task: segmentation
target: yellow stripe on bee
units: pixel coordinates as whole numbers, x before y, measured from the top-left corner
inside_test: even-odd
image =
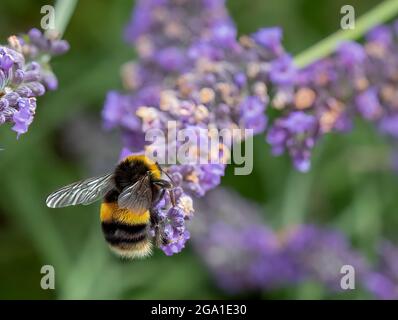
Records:
[[[131,211],[126,209],[119,208],[116,202],[110,203],[102,203],[100,211],[100,218],[101,222],[109,222],[113,221],[132,225],[141,224],[147,224],[150,219],[150,215],[148,210],[143,214],[136,214]]]
[[[113,246],[110,246],[111,250],[115,253],[120,257],[126,259],[133,259],[137,258],[140,259],[148,257],[152,252],[152,244],[148,239],[147,241],[141,242],[137,244],[132,245],[130,248],[125,248],[125,249]]]
[[[133,161],[139,161],[144,163],[149,169],[155,179],[160,179],[161,177],[161,172],[158,167],[156,163],[145,155],[130,155],[123,160],[126,161],[124,160]]]

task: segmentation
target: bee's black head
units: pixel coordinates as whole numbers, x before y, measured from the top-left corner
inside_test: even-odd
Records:
[[[146,175],[150,175],[150,171],[144,162],[135,160],[131,160],[127,159],[120,163],[116,168],[114,174],[115,185],[118,190],[121,191],[125,188],[133,184],[139,180]]]

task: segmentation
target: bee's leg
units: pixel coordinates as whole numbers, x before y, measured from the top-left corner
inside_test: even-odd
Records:
[[[160,179],[158,180],[153,181],[154,184],[161,188],[162,192],[163,191],[167,190],[169,194],[172,205],[173,206],[177,205],[176,204],[175,195],[173,191],[173,185],[169,182],[165,180]],[[162,197],[164,194],[163,192],[163,194]]]
[[[166,189],[163,189],[163,188],[156,192],[156,193],[154,197],[154,201],[153,202],[155,207],[161,200],[162,200],[165,194],[166,190]]]
[[[174,186],[169,182],[168,181],[161,179],[157,179],[159,180],[154,180],[153,183],[154,184],[158,186],[163,189],[170,189]]]
[[[173,207],[177,206],[176,205],[175,193],[174,193],[173,189],[168,189],[168,191],[170,199],[171,202]]]

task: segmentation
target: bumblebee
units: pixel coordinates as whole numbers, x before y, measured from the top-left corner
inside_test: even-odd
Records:
[[[165,190],[169,191],[172,203],[174,203],[174,197],[172,191],[172,179],[161,168],[156,162],[143,155],[131,155],[122,160],[115,168],[114,172],[80,181],[68,185],[50,194],[45,202],[49,208],[58,208],[80,204],[87,205],[103,198],[100,210],[100,218],[103,234],[112,251],[121,257],[130,259],[147,257],[152,252],[152,238],[149,233],[152,226],[155,231],[155,241],[157,246],[164,244],[163,229],[153,211],[153,206],[164,196]],[[162,179],[162,173],[165,173],[171,182]]]

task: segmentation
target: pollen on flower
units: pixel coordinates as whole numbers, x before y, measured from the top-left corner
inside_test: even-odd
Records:
[[[197,173],[193,171],[192,172],[185,176],[185,180],[189,182],[192,182],[196,184],[199,183],[199,179]]]
[[[256,78],[260,71],[261,70],[260,65],[258,62],[249,62],[247,66],[247,72],[246,72],[249,78]]]
[[[148,123],[157,119],[158,118],[158,114],[156,109],[151,107],[142,106],[137,109],[136,115],[141,118],[144,122],[148,122]]]
[[[161,92],[160,97],[160,101],[159,106],[161,110],[166,111],[177,112],[177,110],[179,106],[179,102],[173,91],[169,90],[165,90]]]
[[[214,100],[215,96],[215,95],[214,91],[210,88],[202,88],[200,91],[199,96],[200,94],[200,100],[202,104],[206,104]]]
[[[194,211],[192,198],[186,195],[179,197],[179,202],[177,205],[184,211],[185,215],[190,216]]]
[[[369,85],[369,81],[365,77],[361,77],[359,78],[354,80],[354,83],[356,90],[362,91],[367,89]]]
[[[255,43],[252,38],[246,35],[241,35],[243,36],[239,37],[239,41],[242,46],[248,48],[253,48],[255,45]]]
[[[133,90],[140,86],[141,84],[140,77],[139,79],[138,72],[138,67],[136,63],[132,62],[126,62],[121,68],[121,75],[123,83],[124,88],[128,90]]]
[[[195,110],[195,114],[194,114],[196,122],[202,122],[208,119],[209,115],[209,112],[207,107],[203,105],[198,105]]]
[[[369,56],[379,59],[383,59],[386,54],[386,48],[383,46],[381,46],[377,43],[371,42],[366,44],[365,45],[365,50]]]
[[[265,98],[267,98],[267,87],[265,83],[261,82],[257,81],[259,82],[254,83],[253,86],[253,91],[255,95],[260,97],[264,99]]]
[[[316,96],[315,92],[312,89],[308,88],[300,88],[296,93],[295,95],[294,102],[297,109],[302,110],[302,109],[306,109],[312,106],[315,100]]]
[[[152,56],[154,51],[154,48],[149,38],[144,36],[141,36],[137,41],[136,47],[139,54],[143,57],[148,57],[148,58]]]
[[[388,103],[393,103],[398,101],[398,93],[397,89],[393,86],[389,84],[387,84],[381,88],[381,96],[384,101]],[[397,103],[394,105],[398,105]]]
[[[280,110],[284,109],[287,106],[291,99],[290,98],[289,93],[282,91],[278,91],[280,92],[277,92],[272,101],[272,105],[275,109]]]

